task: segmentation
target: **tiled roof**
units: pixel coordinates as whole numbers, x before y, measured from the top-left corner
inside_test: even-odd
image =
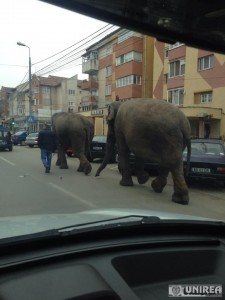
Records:
[[[69,78],[64,77],[52,76],[50,75],[49,77],[45,77],[37,76],[37,78],[39,81],[40,85],[51,86],[57,86],[61,84],[61,82]]]

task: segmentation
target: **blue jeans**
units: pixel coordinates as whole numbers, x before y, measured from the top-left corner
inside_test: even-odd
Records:
[[[49,171],[51,167],[52,153],[50,150],[42,149],[41,150],[41,159],[44,166],[44,167],[49,169]]]

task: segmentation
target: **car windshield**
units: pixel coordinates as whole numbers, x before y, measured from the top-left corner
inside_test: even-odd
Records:
[[[0,192],[0,225],[0,237],[21,235],[30,229],[35,232],[81,223],[90,223],[99,219],[145,214],[157,217],[179,215],[181,220],[187,218],[206,218],[225,221],[225,100],[225,81],[224,14],[225,9],[214,7],[215,12],[208,11],[209,2],[197,1],[198,5],[189,10],[189,2],[175,1],[113,1],[106,5],[103,1],[65,1],[10,0],[1,2],[0,93],[0,109],[1,123],[8,131],[0,133],[9,138],[10,144],[0,139],[0,152],[1,185]],[[92,9],[82,10],[84,3],[102,5],[108,10],[112,7],[121,17],[110,18],[111,13]],[[186,153],[191,139],[190,167],[188,168],[182,152]],[[60,3],[61,7],[49,3]],[[196,45],[197,36],[201,43]],[[194,156],[196,165],[192,165]],[[124,10],[119,8],[124,3]]]
[[[38,133],[31,133],[27,136],[31,137],[35,137],[38,136]]]
[[[224,148],[221,144],[222,143],[218,143],[200,142],[193,142],[191,145],[191,154],[194,155],[225,155]],[[187,154],[187,148],[185,148],[184,153],[185,154]]]
[[[98,142],[104,142],[105,144],[106,140],[106,136],[94,136],[92,140],[93,142],[97,141]]]

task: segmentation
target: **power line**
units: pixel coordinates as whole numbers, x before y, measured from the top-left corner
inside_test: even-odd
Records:
[[[58,68],[62,69],[62,67],[81,58],[81,54],[85,52],[85,49],[89,46],[87,45],[93,44],[93,38],[92,38],[87,41],[71,51],[55,61],[44,67],[40,69],[35,73],[40,76],[41,76],[49,73],[56,70]],[[76,45],[80,43],[85,40],[91,36],[93,36],[95,34],[94,40],[102,38],[102,35],[109,31],[109,30],[113,31],[112,29],[116,30],[114,25],[111,25],[111,26],[103,31],[96,35],[99,31],[105,28],[106,26],[99,30],[93,34],[80,41],[75,44]],[[78,53],[80,55],[77,57]],[[72,60],[70,59],[73,58]],[[74,57],[75,55],[75,59]]]

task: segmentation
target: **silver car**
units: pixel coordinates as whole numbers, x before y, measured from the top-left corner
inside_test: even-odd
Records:
[[[37,147],[38,145],[38,134],[40,133],[36,132],[35,133],[31,133],[27,136],[25,141],[25,145],[27,145],[32,148],[33,147],[36,145]]]

